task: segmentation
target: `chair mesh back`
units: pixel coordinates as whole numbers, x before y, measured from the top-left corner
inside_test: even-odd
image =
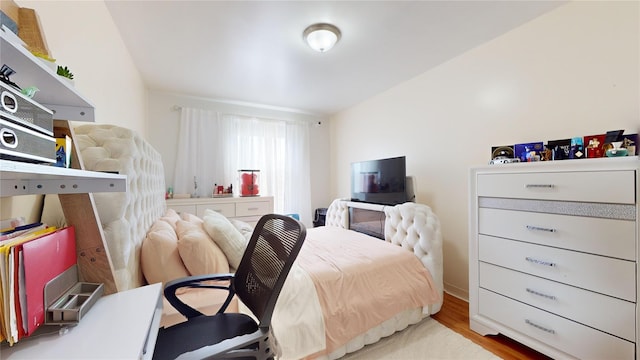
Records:
[[[293,263],[299,252],[306,235],[306,230],[303,224],[288,216],[270,214],[262,217],[256,226],[235,275],[234,286],[236,293],[242,301],[253,313],[259,319],[261,328],[270,326],[271,316],[280,291]]]

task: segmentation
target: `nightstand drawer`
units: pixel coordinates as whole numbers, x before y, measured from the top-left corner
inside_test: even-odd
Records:
[[[627,321],[635,317],[635,303],[630,302],[526,274],[485,263],[480,262],[479,281],[481,287],[555,314],[604,331],[630,341],[635,341],[635,322]],[[606,311],[594,311],[594,309],[606,309]]]
[[[483,235],[478,235],[479,244],[478,259],[482,261],[537,276],[613,296],[632,302],[636,302],[636,285],[635,262],[532,244]]]
[[[477,196],[551,200],[560,200],[611,203],[631,204],[635,203],[635,171],[588,171],[566,172],[511,173],[501,174],[477,174]]]
[[[535,243],[545,245],[614,257],[635,261],[636,257],[635,244],[636,223],[632,221],[550,214],[489,208],[478,208],[478,221],[479,233],[483,234]]]
[[[549,313],[483,289],[479,289],[479,313],[497,322],[501,323],[512,330],[560,350],[580,359],[635,359],[635,344],[592,328]],[[595,307],[593,311],[606,311],[610,309]],[[562,356],[563,359],[571,356]]]
[[[203,218],[206,210],[209,209],[220,213],[228,218],[235,217],[236,215],[236,204],[232,203],[212,203],[208,204],[197,204],[197,217]]]
[[[241,216],[249,216],[264,215],[272,211],[270,207],[270,203],[266,201],[252,201],[248,202],[238,202],[236,205],[236,216],[240,217]]]

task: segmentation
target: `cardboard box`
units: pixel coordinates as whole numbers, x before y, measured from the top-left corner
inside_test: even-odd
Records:
[[[20,7],[12,0],[1,0],[0,3],[0,11],[1,11],[9,18],[15,23],[19,25],[19,11]]]

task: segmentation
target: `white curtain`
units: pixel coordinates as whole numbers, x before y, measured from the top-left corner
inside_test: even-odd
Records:
[[[187,193],[197,197],[212,196],[214,184],[227,184],[227,179],[222,177],[224,173],[224,159],[216,154],[222,154],[224,150],[219,139],[221,135],[219,131],[221,121],[219,113],[202,109],[182,108],[181,112],[179,137],[173,186],[174,193]]]
[[[290,121],[267,119],[228,114],[220,114],[208,111],[183,108],[181,117],[179,147],[177,158],[175,188],[182,190],[184,186],[193,188],[193,176],[197,176],[199,189],[202,184],[207,186],[207,192],[199,191],[199,196],[210,196],[214,182],[226,186],[233,184],[235,195],[239,194],[238,170],[247,169],[259,170],[259,185],[260,195],[273,196],[275,212],[285,214],[298,213],[301,219],[309,227],[312,222],[310,195],[310,172],[309,123]],[[198,153],[207,155],[198,157]]]

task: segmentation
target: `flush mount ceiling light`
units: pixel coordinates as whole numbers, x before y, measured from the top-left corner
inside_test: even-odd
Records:
[[[311,48],[319,52],[325,52],[331,49],[341,37],[341,32],[336,26],[325,23],[317,23],[306,28],[303,33],[303,38]]]

